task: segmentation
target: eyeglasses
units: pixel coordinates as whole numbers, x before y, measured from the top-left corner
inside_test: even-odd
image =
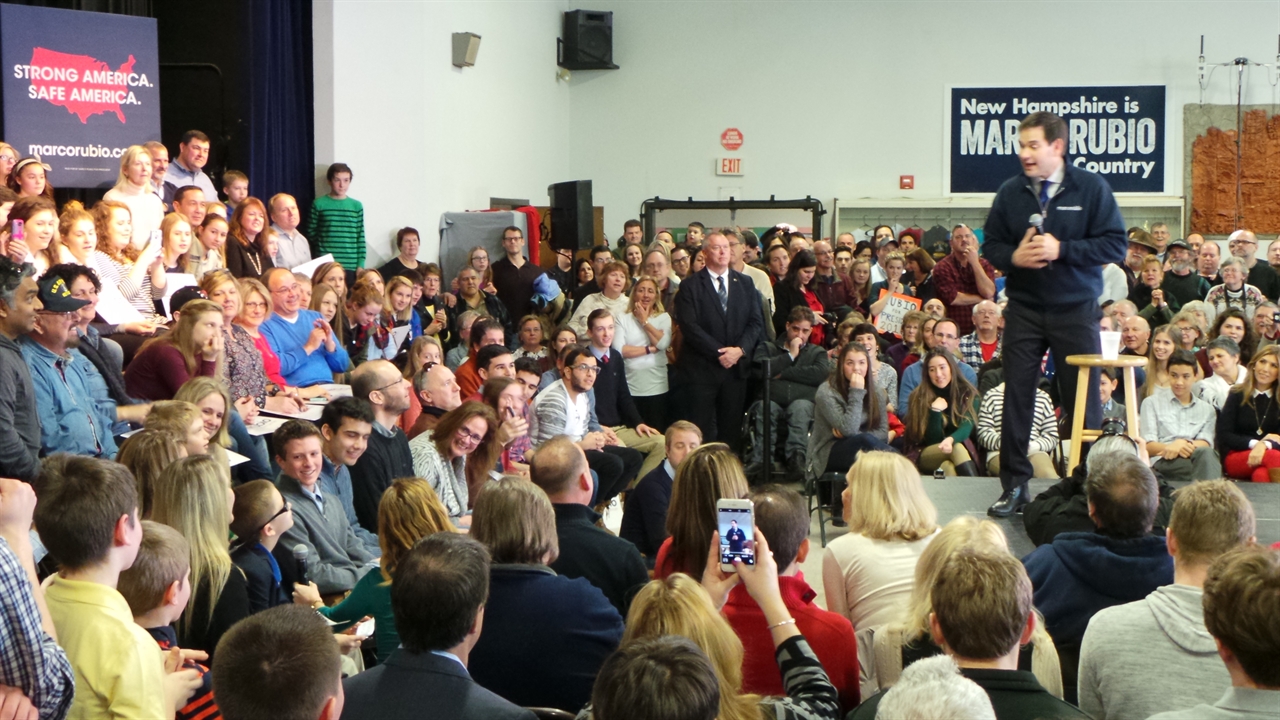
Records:
[[[264,302],[258,301],[257,302],[251,301],[249,302],[245,302],[242,306],[246,309],[265,309],[268,305]]]
[[[261,531],[268,525],[276,519],[286,513],[291,512],[292,508],[292,505],[290,501],[286,500],[282,508],[265,521],[263,524],[258,527],[256,534],[260,535]]]
[[[389,383],[383,386],[375,388],[369,392],[381,391],[394,386],[398,385],[404,381],[404,377],[397,377],[396,379]]]
[[[472,433],[464,428],[460,428],[457,432],[458,439],[470,442],[474,444],[478,444],[483,440],[483,436]]]
[[[593,374],[598,374],[600,370],[599,366],[588,365],[584,363],[573,367],[574,370],[589,372]]]

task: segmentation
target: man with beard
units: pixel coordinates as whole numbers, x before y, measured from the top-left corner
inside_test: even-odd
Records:
[[[1167,261],[1170,269],[1164,276],[1161,288],[1166,295],[1176,299],[1180,306],[1195,300],[1203,300],[1211,287],[1209,281],[1193,271],[1195,264],[1189,245],[1185,240],[1177,239],[1167,243]]]
[[[1128,289],[1132,290],[1135,285],[1139,283],[1144,260],[1149,255],[1157,254],[1156,246],[1148,234],[1140,229],[1135,229],[1129,233],[1127,250],[1121,267],[1125,272]]]
[[[93,399],[89,374],[97,371],[85,357],[71,354],[70,350],[79,344],[79,337],[75,331],[77,313],[88,301],[74,298],[64,280],[60,276],[48,275],[39,283],[39,298],[44,308],[37,311],[35,325],[21,340],[22,354],[30,368],[41,429],[41,455],[62,452],[109,459],[115,458],[117,447],[111,434],[115,418]]]
[[[1256,254],[1258,243],[1255,233],[1246,229],[1241,229],[1232,233],[1228,239],[1229,250],[1231,254],[1244,260],[1248,273],[1246,283],[1255,287],[1274,303],[1280,298],[1280,276],[1267,263],[1259,263]]]
[[[396,366],[385,360],[372,360],[359,365],[351,375],[352,396],[369,402],[373,409],[374,420],[365,451],[350,469],[354,505],[359,523],[372,534],[377,532],[378,507],[383,494],[396,478],[416,476],[408,440],[403,430],[398,427],[400,417],[410,406],[411,385]]]

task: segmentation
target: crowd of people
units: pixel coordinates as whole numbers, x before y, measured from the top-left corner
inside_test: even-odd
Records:
[[[973,228],[955,225],[946,245],[923,248],[920,229],[887,226],[813,239],[793,227],[659,230],[647,245],[639,221],[626,221],[616,247],[554,251],[554,266],[536,267],[519,226],[469,253],[461,269],[420,260],[421,234],[410,226],[396,232],[393,260],[369,269],[362,205],[348,195],[354,172],[336,162],[304,225],[295,197],[254,198],[244,173],[224,172],[221,196],[206,171],[209,137],[190,130],[173,160],[160,142],[128,148],[116,186],[90,208],[71,200],[58,209],[39,158],[15,158],[0,190],[0,471],[0,601],[0,717],[266,718],[531,717],[535,707],[599,718],[1075,717],[1224,716],[1279,705],[1280,554],[1255,547],[1253,507],[1227,478],[1280,482],[1280,343],[1276,343],[1280,279],[1246,229],[1231,235],[1227,261],[1204,238],[1170,239],[1167,227],[1131,228],[1124,262],[1104,267],[1099,330],[1120,332],[1125,353],[1149,358],[1133,398],[1103,372],[1098,389],[1107,418],[1141,407],[1136,441],[1114,419],[1078,469],[1033,500],[1013,493],[988,511],[1000,517],[1019,512],[1038,549],[1019,562],[996,523],[963,516],[941,527],[920,475],[1000,475],[1005,422],[1004,341],[1008,263],[988,261]],[[1025,455],[1036,477],[1057,478],[1065,390],[1048,352]],[[790,483],[826,489],[842,534],[821,552],[825,610],[798,568],[810,556],[808,502]],[[716,504],[725,499],[753,501],[755,564],[721,568]],[[621,505],[621,531],[604,530],[602,513]]]

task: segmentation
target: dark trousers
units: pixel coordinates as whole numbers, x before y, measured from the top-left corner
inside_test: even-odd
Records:
[[[659,395],[647,396],[633,396],[634,403],[641,417],[647,425],[661,432],[665,432],[668,425],[668,397],[667,392]]]
[[[596,498],[597,504],[607,503],[624,490],[637,475],[645,456],[633,448],[614,446],[607,446],[600,450],[585,451],[590,469],[596,472],[598,479]]]
[[[725,443],[735,450],[740,449],[741,430],[746,397],[746,381],[738,379],[730,379],[719,383],[704,383],[692,382],[685,386],[684,391],[686,396],[689,420],[702,430],[704,443],[715,442]]]
[[[837,472],[844,476],[856,461],[859,454],[866,451],[881,451],[896,452],[892,447],[869,433],[860,433],[854,436],[838,439],[831,449],[824,473]],[[823,486],[825,493],[831,493],[831,497],[822,497],[823,501],[834,505],[837,509],[843,506],[841,495],[848,480],[843,478],[840,482]]]
[[[1035,309],[1011,300],[1004,313],[1005,327],[1002,338],[1002,354],[1005,388],[1000,458],[1001,483],[1004,490],[1014,490],[1032,477],[1033,469],[1028,456],[1028,447],[1034,412],[1035,395],[1041,372],[1041,362],[1046,349],[1051,351],[1063,407],[1067,414],[1064,418],[1069,424],[1077,390],[1078,370],[1066,362],[1067,356],[1075,354],[1096,354],[1100,352],[1099,322],[1101,313],[1096,300],[1078,304]],[[1101,423],[1101,407],[1099,395],[1099,370],[1091,371],[1085,417],[1085,428],[1099,428]]]

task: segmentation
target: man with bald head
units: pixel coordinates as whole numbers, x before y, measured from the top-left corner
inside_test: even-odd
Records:
[[[1209,281],[1212,286],[1222,283],[1219,273],[1221,258],[1221,248],[1217,243],[1204,241],[1197,250],[1197,270],[1199,275]],[[1199,237],[1194,234],[1190,237]]]
[[[288,268],[271,268],[260,278],[270,292],[273,312],[260,328],[271,348],[280,359],[280,373],[291,386],[304,387],[332,382],[334,373],[346,372],[349,365],[348,353],[337,340],[332,327],[318,312],[301,307],[301,285]]]
[[[973,307],[972,316],[975,330],[959,339],[959,351],[963,361],[976,368],[998,356],[1000,348],[1001,309],[994,301],[984,299]]]
[[[571,578],[584,578],[602,592],[624,617],[627,613],[633,596],[648,580],[648,573],[643,560],[635,545],[606,531],[596,524],[601,517],[591,509],[595,499],[595,487],[585,453],[568,435],[559,435],[551,438],[540,447],[530,463],[530,479],[545,491],[554,508],[559,544],[559,556],[550,566],[556,573]]]
[[[814,275],[809,287],[817,297],[827,312],[836,312],[841,320],[853,308],[858,306],[857,292],[851,279],[836,269],[834,251],[830,243],[824,239],[814,242],[813,250],[817,263]]]
[[[434,429],[442,415],[460,406],[462,402],[459,385],[454,374],[446,365],[437,363],[420,370],[413,379],[413,391],[421,405],[421,413],[408,433],[408,439],[412,439],[428,430]]]
[[[292,268],[312,260],[309,241],[298,229],[300,221],[300,213],[295,197],[284,193],[279,193],[270,198],[268,208],[277,239],[277,252],[272,261],[277,267]]]
[[[933,273],[935,296],[945,304],[948,318],[954,320],[961,337],[974,331],[972,308],[983,300],[990,300],[995,297],[994,268],[991,263],[979,256],[977,239],[972,229],[965,225],[959,224],[953,228],[950,239],[951,253],[936,264]]]
[[[384,360],[372,360],[359,365],[351,375],[352,396],[368,401],[374,412],[374,420],[366,451],[350,469],[355,509],[360,525],[376,534],[378,509],[383,492],[398,478],[415,476],[412,457],[406,435],[398,426],[400,417],[410,406],[411,384],[391,362]]]
[[[1120,354],[1147,357],[1149,349],[1150,327],[1146,319],[1135,315],[1124,320],[1121,327],[1123,349]]]
[[[1255,233],[1247,229],[1240,229],[1232,233],[1228,239],[1228,247],[1231,254],[1244,260],[1249,272],[1246,283],[1257,288],[1272,302],[1280,301],[1280,277],[1270,265],[1258,262],[1256,255],[1258,248],[1258,240]]]

